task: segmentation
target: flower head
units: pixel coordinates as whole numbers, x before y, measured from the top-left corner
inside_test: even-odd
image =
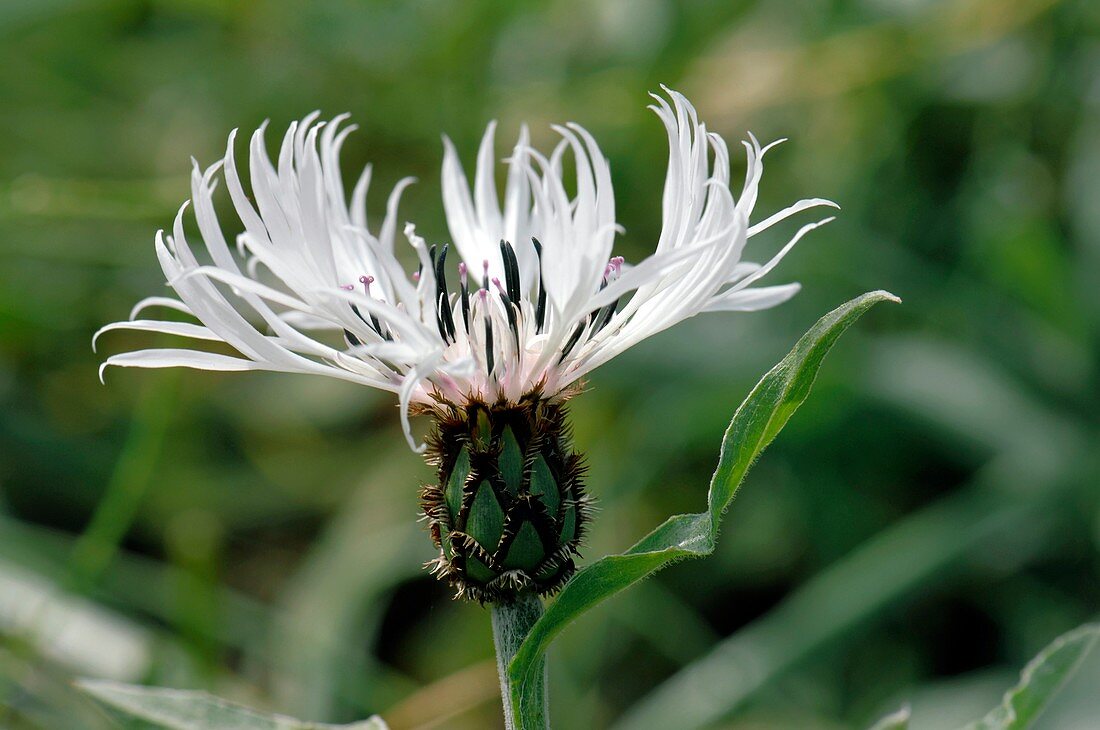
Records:
[[[746,142],[747,172],[739,197],[731,193],[729,155],[723,138],[708,131],[684,96],[666,89],[652,107],[667,129],[670,151],[662,205],[663,226],[653,254],[632,266],[612,251],[617,226],[609,166],[593,137],[576,123],[554,128],[562,139],[547,157],[531,147],[524,129],[508,160],[503,204],[494,183],[494,124],[490,124],[480,146],[472,191],[450,140],[446,140],[442,175],[443,203],[454,247],[429,245],[409,223],[403,229],[416,269],[410,270],[398,260],[397,208],[401,193],[412,180],[404,179],[393,189],[380,225],[367,220],[366,201],[371,172],[368,166],[347,198],[337,158],[352,126],[342,126],[345,116],[320,124],[315,113],[288,128],[275,162],[267,156],[263,126],[252,135],[248,158],[249,196],[235,162],[233,133],[224,158],[205,170],[194,164],[191,202],[208,260],[202,262],[184,233],[185,202],[170,234],[157,233],[156,251],[167,280],[179,298],[149,297],[136,304],[129,319],[100,329],[146,330],[230,344],[237,356],[192,349],[147,349],[110,356],[102,365],[134,367],[185,367],[225,371],[264,370],[324,374],[399,394],[404,431],[416,449],[407,418],[413,406],[517,403],[526,396],[562,401],[586,374],[644,339],[702,311],[752,311],[777,305],[797,293],[799,284],[755,286],[808,231],[830,219],[806,225],[764,265],[741,260],[747,238],[806,208],[835,205],[822,199],[802,200],[755,224],[750,224],[766,150],[752,137]],[[230,247],[212,202],[220,173],[243,229]],[[195,317],[197,323],[137,318],[153,306],[174,309]],[[574,170],[567,185],[564,170],[567,156]]]
[[[480,146],[472,191],[452,144],[446,138],[442,177],[443,203],[454,247],[428,244],[409,223],[401,231],[410,249],[398,256],[397,208],[408,178],[393,189],[380,225],[367,220],[368,167],[347,197],[337,159],[350,130],[343,116],[318,124],[316,113],[289,127],[275,162],[268,157],[262,126],[249,143],[247,193],[236,164],[232,133],[223,159],[205,170],[194,164],[191,201],[180,208],[171,235],[156,234],[156,251],[166,278],[180,298],[149,297],[136,304],[129,320],[101,328],[143,330],[229,344],[236,356],[199,349],[149,349],[113,355],[102,364],[132,367],[185,367],[225,371],[264,370],[326,375],[397,393],[405,436],[418,452],[409,424],[410,412],[428,412],[436,418],[428,457],[438,470],[438,483],[422,488],[421,503],[439,553],[434,570],[462,595],[481,600],[507,600],[520,592],[552,593],[568,579],[589,512],[582,482],[582,457],[571,448],[564,404],[586,374],[644,339],[703,311],[754,311],[780,304],[798,292],[799,284],[755,286],[807,232],[830,219],[806,225],[763,265],[741,260],[747,238],[807,208],[836,205],[821,199],[805,199],[751,225],[766,150],[750,134],[745,182],[736,198],[730,188],[730,158],[723,138],[707,130],[686,98],[666,88],[652,106],[667,130],[670,151],[662,205],[663,225],[653,253],[632,266],[612,251],[617,226],[609,166],[592,135],[574,123],[554,128],[562,139],[547,157],[531,147],[525,128],[508,159],[503,204],[495,186],[494,124],[490,124]],[[212,200],[220,173],[243,229],[229,245]],[[184,234],[183,220],[190,204],[206,251],[201,261]],[[174,309],[198,321],[139,319],[139,313],[154,307]],[[565,182],[567,157],[573,171]]]

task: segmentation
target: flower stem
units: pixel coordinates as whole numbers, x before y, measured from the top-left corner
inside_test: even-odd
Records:
[[[531,702],[522,707],[518,722],[512,704],[511,686],[508,677],[508,666],[532,627],[543,612],[542,602],[535,594],[525,594],[516,598],[513,602],[494,604],[492,610],[492,622],[498,672],[504,709],[506,730],[546,730],[550,727],[547,703],[547,680],[545,658],[540,659],[541,668],[536,674],[536,685],[530,694]]]

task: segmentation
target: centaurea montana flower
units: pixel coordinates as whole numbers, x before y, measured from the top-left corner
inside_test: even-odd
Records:
[[[412,179],[401,180],[390,194],[382,223],[372,227],[365,208],[372,170],[364,169],[348,200],[339,167],[339,152],[353,126],[342,126],[346,115],[318,124],[316,112],[288,128],[275,162],[267,156],[263,125],[250,138],[247,194],[235,161],[233,132],[224,158],[205,170],[193,165],[191,206],[210,262],[200,262],[184,233],[185,202],[169,235],[158,231],[155,248],[166,278],[179,298],[152,296],[137,303],[129,319],[100,329],[146,330],[229,344],[239,356],[189,349],[149,349],[113,355],[100,367],[185,367],[221,371],[265,370],[326,375],[397,393],[404,432],[415,451],[409,414],[429,413],[437,420],[430,455],[439,470],[439,484],[424,488],[421,496],[440,554],[435,568],[463,594],[494,601],[523,590],[553,591],[569,577],[587,509],[581,485],[581,459],[569,447],[564,405],[588,373],[639,342],[702,311],[757,311],[782,303],[799,291],[798,283],[755,287],[806,233],[832,218],[805,225],[763,265],[741,260],[748,238],[805,209],[836,205],[824,199],[804,199],[752,225],[766,150],[751,136],[745,144],[748,170],[739,197],[730,192],[730,158],[723,138],[707,130],[686,98],[666,88],[652,106],[669,134],[669,159],[662,204],[663,226],[653,253],[632,266],[612,251],[618,227],[609,166],[592,135],[577,124],[553,127],[562,139],[547,157],[532,147],[524,127],[508,162],[502,206],[495,183],[494,124],[489,124],[480,146],[472,191],[451,142],[446,139],[442,175],[443,206],[459,263],[453,269],[449,246],[429,246],[410,223],[402,229],[418,266],[411,274],[399,261],[396,249],[399,198]],[[214,209],[215,180],[220,173],[244,230],[230,247]],[[198,322],[137,318],[154,306],[178,310]],[[563,178],[567,155],[572,163],[571,185]]]

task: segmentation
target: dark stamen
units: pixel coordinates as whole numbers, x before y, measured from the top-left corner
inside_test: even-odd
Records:
[[[362,321],[369,326],[372,324],[364,317],[356,304],[350,304],[351,308],[354,313]]]
[[[502,293],[501,297],[506,309],[509,325],[513,332],[518,353],[520,342],[520,338],[516,314],[517,308],[512,302],[508,296]]]
[[[562,362],[579,340],[586,327],[586,322],[581,322],[577,326],[564,347],[558,362]]]
[[[372,329],[382,337],[388,340],[393,340],[388,331],[383,334],[378,318],[372,313],[369,320],[365,317],[364,317],[356,304],[352,304],[351,309],[359,318],[365,324]]]
[[[520,276],[517,257],[513,248],[510,243],[502,239],[500,245],[504,269],[506,286],[508,298],[512,301],[518,303],[521,297]]]
[[[619,300],[616,301],[602,308],[594,317],[595,325],[593,333],[599,332],[608,325],[618,306]]]
[[[487,375],[491,376],[494,368],[494,359],[493,330],[491,318],[487,308],[488,302],[487,289],[481,289],[486,293],[481,295],[483,313],[483,317],[485,324],[485,351],[487,366]]]
[[[448,338],[452,341],[456,341],[453,317],[446,280],[445,265],[449,245],[445,244],[441,250],[437,261],[434,257],[434,245],[432,250],[435,263],[435,270],[437,290],[437,320],[443,340],[447,342]]]
[[[470,334],[469,307],[469,290],[467,281],[466,264],[461,262],[459,265],[461,292],[461,302],[462,314],[466,333]]]
[[[449,308],[447,300],[447,293],[439,293],[436,303],[437,311],[437,327],[444,344],[449,344],[447,327],[441,313],[445,308]]]
[[[432,259],[435,271],[437,292],[447,292],[446,275],[444,266],[449,248],[449,244],[444,244],[437,260],[434,255],[435,246],[432,247]]]
[[[535,248],[538,260],[539,282],[539,290],[535,317],[536,321],[536,332],[541,333],[544,327],[546,303],[546,294],[542,276],[542,245],[536,238],[532,238],[532,242]]]

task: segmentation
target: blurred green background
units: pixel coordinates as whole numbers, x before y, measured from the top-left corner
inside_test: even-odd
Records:
[[[577,445],[591,461],[590,489],[601,505],[585,556],[622,550],[674,511],[699,511],[725,423],[754,382],[822,312],[867,289],[888,288],[906,301],[867,316],[831,356],[809,401],[749,476],[712,559],[676,566],[589,613],[562,636],[551,654],[552,706],[557,728],[608,728],[675,672],[710,655],[728,728],[858,728],[911,699],[917,728],[953,727],[991,708],[1027,658],[1058,633],[1095,616],[1100,608],[1100,451],[1095,446],[1100,419],[1100,5],[1092,0],[563,0],[545,3],[315,0],[1,0],[0,5],[0,727],[105,728],[110,722],[69,686],[74,675],[199,688],[311,720],[348,721],[380,711],[395,729],[501,727],[487,610],[458,601],[419,568],[432,552],[417,514],[416,489],[431,473],[404,445],[391,396],[303,376],[112,370],[99,385],[90,334],[144,296],[164,291],[151,240],[188,195],[189,156],[207,165],[223,154],[227,131],[271,119],[275,131],[312,110],[351,112],[359,127],[344,151],[349,176],[375,163],[374,211],[399,176],[418,176],[401,212],[435,240],[447,238],[439,201],[440,132],[453,136],[468,165],[487,120],[501,120],[500,154],[524,120],[547,146],[552,122],[576,120],[594,132],[612,163],[625,255],[636,261],[656,242],[667,144],[645,96],[662,82],[684,91],[733,147],[750,129],[763,139],[792,138],[769,156],[758,210],[766,214],[801,196],[828,196],[844,206],[838,221],[811,236],[784,262],[774,281],[802,280],[806,289],[791,304],[759,315],[703,315],[653,339],[600,370],[574,406]],[[1092,662],[1057,702],[1044,727],[1096,727],[1100,665]],[[113,333],[100,340],[101,353],[149,345],[149,336]],[[793,232],[796,222],[752,244],[758,261]]]

